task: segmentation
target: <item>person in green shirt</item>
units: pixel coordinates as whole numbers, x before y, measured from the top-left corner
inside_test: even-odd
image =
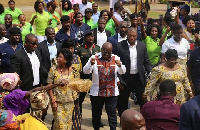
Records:
[[[72,5],[70,1],[68,0],[62,0],[59,5],[60,7],[60,16],[67,15],[68,15],[73,12],[75,11],[72,9]]]
[[[150,60],[151,64],[153,67],[158,65],[160,61],[160,57],[162,45],[164,42],[164,38],[165,40],[166,35],[162,36],[162,32],[161,28],[157,25],[152,24],[148,26],[146,33],[145,31],[144,24],[142,18],[140,21],[141,31],[142,39],[143,41],[146,45],[148,56]]]
[[[4,20],[5,16],[4,9],[3,5],[0,3],[0,24],[4,24]]]
[[[18,24],[19,23],[18,18],[19,15],[22,14],[23,14],[21,10],[17,8],[15,8],[15,1],[13,0],[11,0],[8,2],[9,8],[5,10],[5,14],[11,14],[12,16],[13,22],[11,23],[16,24]]]
[[[112,36],[115,35],[115,27],[118,27],[120,22],[115,18],[116,17],[111,14],[113,13],[111,13],[107,10],[102,10],[100,13],[100,17],[102,17],[107,21],[105,29],[110,31]],[[98,27],[98,23],[95,24],[90,28],[93,29]]]
[[[58,31],[58,27],[57,27],[60,23],[60,16],[56,11],[55,13],[56,6],[55,2],[51,1],[52,2],[48,2],[47,5],[48,15],[49,13],[50,18],[52,21],[51,25],[49,26],[55,29],[55,33],[59,32]]]
[[[30,23],[31,25],[35,24],[36,31],[36,35],[38,40],[38,43],[43,42],[41,41],[45,40],[45,29],[51,24],[51,20],[49,15],[48,12],[44,11],[44,3],[40,1],[36,1],[34,5],[34,10],[35,8],[36,13],[32,14],[32,17]]]
[[[83,23],[85,23],[89,25],[91,28],[94,24],[92,17],[92,9],[88,8],[86,9],[85,10],[85,16],[83,18]]]
[[[172,20],[171,21],[172,17],[172,16],[168,14],[169,15],[165,15],[163,19],[163,24],[162,35],[164,35],[166,33],[167,29],[169,26]],[[168,38],[169,36],[171,38],[172,33],[171,35],[171,30],[167,35],[165,39],[165,41],[170,38]]]
[[[19,27],[21,31],[22,39],[23,43],[25,43],[25,36],[30,33],[34,34],[35,33],[33,28],[31,24],[27,22],[26,23],[26,18],[24,14],[20,14],[19,17],[19,22],[18,27]]]

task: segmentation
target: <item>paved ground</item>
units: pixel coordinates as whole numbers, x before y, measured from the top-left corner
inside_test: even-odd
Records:
[[[82,125],[82,130],[91,130],[93,129],[92,124],[92,119],[91,106],[89,96],[87,95],[84,102],[83,103],[83,114],[82,123],[81,127]],[[100,129],[103,130],[109,130],[109,125],[107,119],[107,115],[105,111],[105,109],[103,109],[102,118],[102,122],[107,125]],[[48,128],[51,128],[51,123],[53,116],[51,111],[51,107],[50,109],[49,107],[48,114],[46,117],[45,122]],[[130,100],[131,108],[132,109],[134,109],[139,110],[139,106],[137,105],[132,105],[134,104],[132,100]],[[120,130],[120,122],[119,124],[120,120],[118,116],[117,121],[118,125],[117,126],[117,130]]]

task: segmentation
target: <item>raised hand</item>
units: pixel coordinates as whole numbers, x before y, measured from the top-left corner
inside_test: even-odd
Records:
[[[121,67],[121,63],[120,60],[115,60],[116,65],[119,67]]]
[[[94,66],[96,58],[91,58],[91,62],[90,60],[92,66],[93,64]]]

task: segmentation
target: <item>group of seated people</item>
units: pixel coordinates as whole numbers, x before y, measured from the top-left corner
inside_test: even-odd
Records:
[[[9,0],[8,4],[9,8],[4,11],[4,7],[0,3],[0,51],[1,67],[0,84],[1,88],[0,95],[0,129],[19,129],[23,130],[38,129],[47,129],[44,122],[47,113],[48,105],[52,106],[53,119],[51,129],[56,130],[62,129],[67,130],[77,130],[81,129],[82,112],[82,105],[85,97],[89,90],[92,109],[92,124],[94,129],[98,130],[105,125],[101,120],[102,109],[104,104],[108,118],[109,126],[111,130],[115,130],[117,126],[117,119],[116,108],[121,119],[121,126],[123,130],[136,129],[165,129],[182,130],[187,129],[198,130],[200,127],[198,122],[199,116],[197,109],[200,107],[198,103],[200,91],[200,71],[199,67],[200,53],[199,47],[200,43],[200,36],[196,30],[194,17],[187,15],[189,14],[187,4],[178,8],[177,14],[174,18],[170,13],[166,13],[162,21],[162,25],[159,20],[152,20],[149,22],[137,12],[132,13],[124,8],[121,1],[114,3],[114,10],[99,10],[98,4],[92,1],[82,0],[82,3],[74,3],[68,0],[62,0],[59,4],[59,13],[55,12],[56,4],[54,0],[45,5],[42,1],[37,0],[34,5],[35,12],[32,16],[30,22],[26,22],[26,18],[20,9],[15,8],[15,1]],[[134,102],[140,106],[141,114],[136,111],[130,109],[129,99],[130,95]],[[124,13],[129,16],[124,18]]]

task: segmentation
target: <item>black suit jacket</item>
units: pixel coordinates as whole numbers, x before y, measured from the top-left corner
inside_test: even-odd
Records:
[[[142,83],[145,87],[146,84],[145,70],[148,75],[151,71],[151,65],[147,54],[147,50],[145,44],[139,41],[137,41],[137,47],[136,45],[137,53],[137,68],[139,72],[140,79]],[[130,54],[129,47],[127,41],[128,40],[124,40],[118,43],[117,44],[114,53],[119,56],[122,63],[123,64],[126,66],[126,73],[123,75],[119,75],[120,80],[122,84],[127,85],[128,83],[130,72]]]
[[[42,65],[46,70],[48,73],[51,67],[51,64],[50,55],[47,44],[47,40],[45,40],[43,41],[37,45],[37,47],[41,55],[42,60],[41,63]],[[57,52],[61,50],[62,46],[62,44],[60,42],[56,42],[56,44]]]
[[[32,89],[34,78],[33,80],[33,75],[32,66],[29,58],[27,54],[24,49],[25,48],[21,48],[21,49],[14,53],[11,57],[10,63],[11,67],[11,72],[16,72],[19,76],[22,82],[22,85],[19,87],[24,91],[28,91]],[[43,72],[41,64],[40,65],[40,83],[43,84]],[[35,52],[40,62],[40,64],[42,59],[40,53],[36,48]]]
[[[92,30],[94,34],[94,43],[97,44],[97,28],[96,28]],[[107,38],[107,42],[108,40],[108,39],[111,35],[110,31],[106,30],[105,30]]]

